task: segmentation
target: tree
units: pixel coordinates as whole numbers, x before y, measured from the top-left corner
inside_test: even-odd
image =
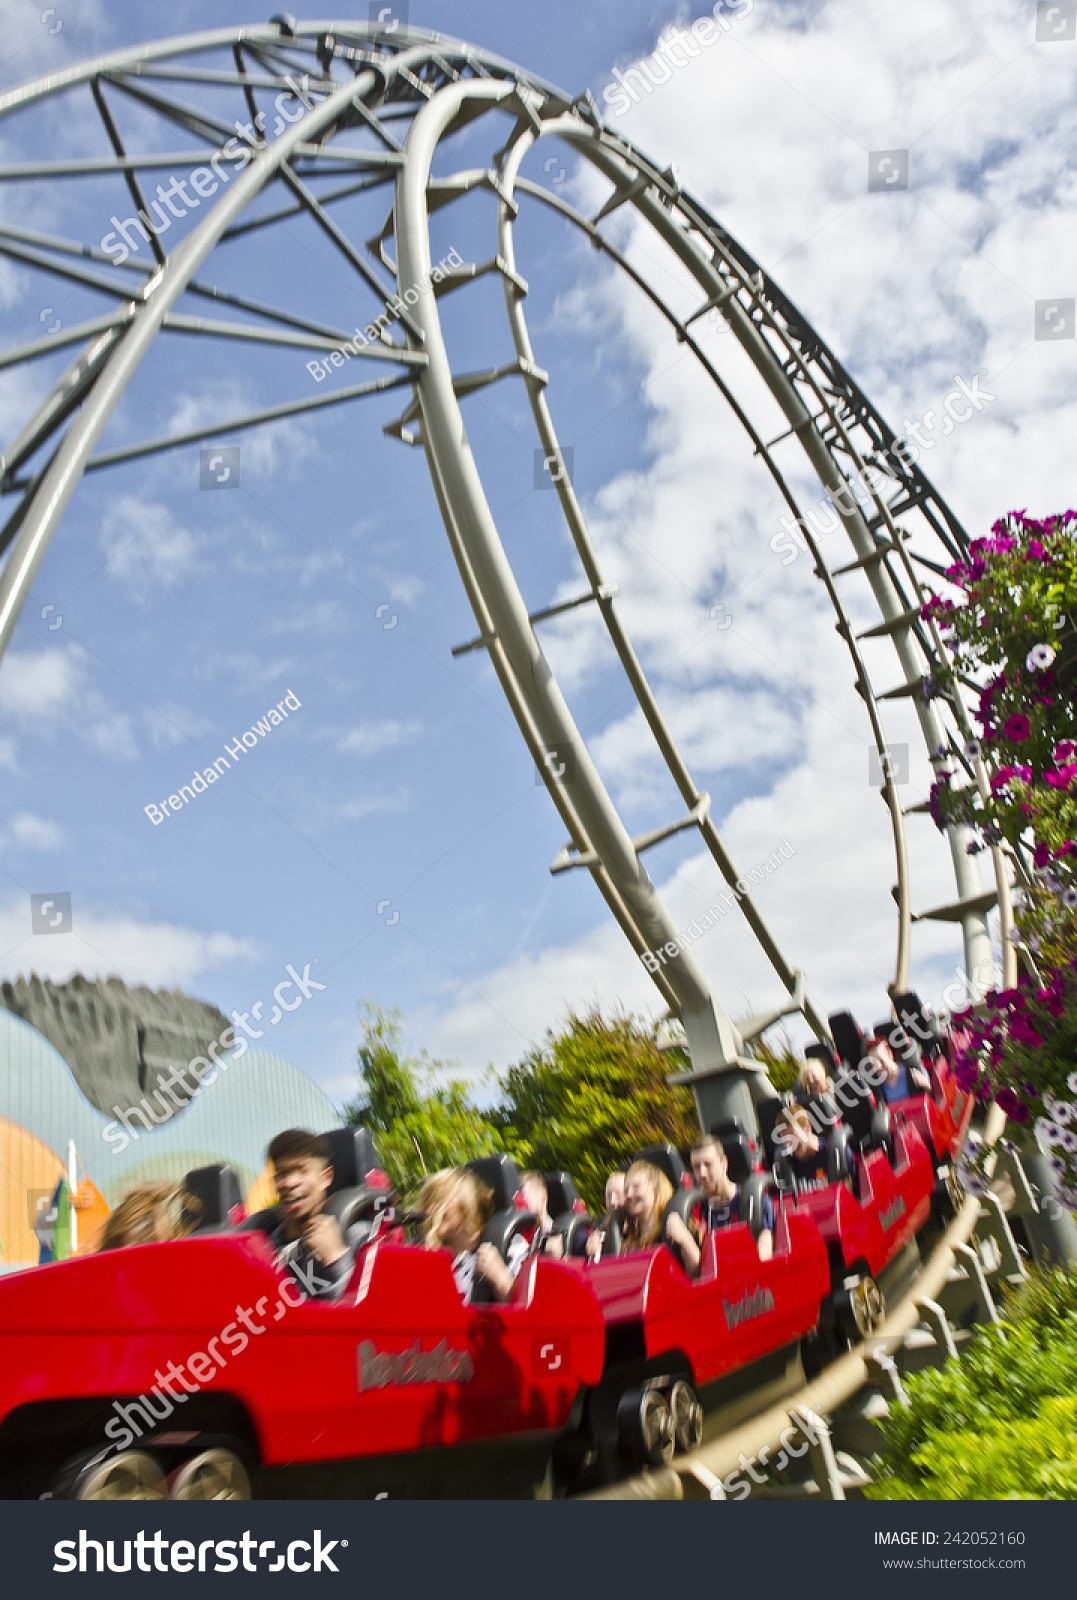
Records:
[[[361,1095],[341,1108],[346,1123],[366,1126],[373,1135],[392,1182],[407,1196],[413,1196],[428,1173],[504,1148],[500,1129],[474,1105],[468,1085],[459,1079],[446,1076],[451,1064],[430,1059],[423,1050],[416,1058],[403,1054],[403,1018],[395,1008],[387,1012],[372,1000],[363,1001],[360,1014],[363,1037],[357,1051]]]
[[[507,1072],[502,1103],[495,1116],[507,1146],[522,1165],[570,1172],[591,1209],[602,1210],[605,1180],[610,1170],[625,1163],[642,1145],[669,1141],[685,1153],[700,1132],[693,1099],[688,1089],[668,1085],[668,1075],[687,1065],[684,1056],[664,1056],[655,1043],[655,1027],[622,1013],[608,1019],[595,1007],[583,1016],[571,1012],[560,1033],[548,1032],[544,1045],[533,1049]]]

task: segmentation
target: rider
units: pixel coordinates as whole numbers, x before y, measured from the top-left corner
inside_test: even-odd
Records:
[[[787,1160],[800,1192],[826,1186],[830,1182],[827,1143],[814,1129],[808,1113],[802,1106],[783,1107],[775,1123],[775,1137]],[[843,1145],[845,1153],[846,1175],[852,1175],[855,1167],[851,1143]]]
[[[425,1216],[424,1242],[428,1249],[450,1249],[453,1254],[452,1270],[458,1291],[465,1304],[471,1304],[477,1278],[485,1280],[497,1301],[506,1302],[511,1298],[515,1281],[528,1251],[526,1240],[518,1233],[509,1242],[507,1263],[493,1244],[482,1240],[483,1230],[493,1214],[494,1198],[492,1193],[468,1168],[445,1170],[431,1175],[424,1185],[419,1200],[419,1209]]]
[[[310,1298],[338,1299],[346,1287],[354,1262],[355,1249],[367,1237],[368,1225],[360,1221],[349,1228],[347,1241],[335,1217],[324,1208],[333,1179],[332,1150],[326,1138],[302,1129],[288,1129],[277,1135],[268,1146],[268,1159],[272,1164],[278,1204],[251,1217],[247,1226],[263,1230],[277,1254],[278,1264],[287,1269]]]
[[[895,1058],[887,1032],[898,1031],[890,1024],[883,1024],[877,1029],[867,1045],[868,1057],[878,1073],[886,1073],[881,1085],[882,1095],[888,1103],[904,1099],[930,1090],[930,1081],[923,1069],[910,1062],[900,1062]]]
[[[728,1176],[728,1158],[719,1140],[711,1135],[706,1135],[692,1147],[690,1158],[693,1174],[703,1196],[698,1219],[706,1230],[720,1229],[738,1221],[740,1189]],[[671,1215],[667,1222],[667,1239],[679,1246],[683,1263],[690,1276],[698,1276],[703,1252],[690,1227],[677,1216]],[[772,1257],[775,1211],[770,1195],[762,1196],[763,1227],[756,1241],[760,1260],[768,1260]]]
[[[620,1254],[643,1249],[661,1242],[663,1218],[666,1208],[673,1197],[673,1187],[665,1173],[646,1160],[636,1160],[629,1168],[625,1176],[625,1194],[621,1232]],[[602,1255],[607,1233],[601,1222],[587,1237],[586,1252],[588,1259],[598,1260]]]

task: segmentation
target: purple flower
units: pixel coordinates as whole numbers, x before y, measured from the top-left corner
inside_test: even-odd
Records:
[[[1004,723],[1003,732],[1006,739],[1012,743],[1019,743],[1024,742],[1028,739],[1031,729],[1029,718],[1022,714],[1013,714]]]
[[[979,1076],[978,1068],[974,1064],[966,1062],[957,1062],[953,1068],[953,1075],[959,1089],[966,1094],[972,1092],[976,1086]]]
[[[1024,1015],[1020,1013],[1015,1013],[1010,1020],[1010,1035],[1016,1042],[1036,1048],[1042,1047],[1043,1042],[1042,1038]]]
[[[1029,1115],[1028,1109],[1024,1106],[1015,1093],[1010,1088],[1003,1088],[997,1093],[995,1098],[996,1102],[1008,1118],[1019,1123],[1027,1122]]]

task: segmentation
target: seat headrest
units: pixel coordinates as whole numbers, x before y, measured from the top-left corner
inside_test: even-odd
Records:
[[[636,1152],[633,1161],[646,1161],[659,1169],[667,1176],[675,1191],[682,1187],[686,1169],[678,1152],[672,1144],[656,1144],[649,1145]]]
[[[382,1163],[369,1131],[361,1126],[330,1129],[323,1136],[330,1145],[333,1170],[333,1180],[328,1193],[332,1195],[344,1189],[384,1186]],[[371,1185],[370,1174],[376,1174],[381,1181]]]
[[[519,1188],[519,1170],[515,1161],[507,1155],[496,1154],[474,1159],[466,1163],[466,1170],[473,1172],[480,1182],[493,1192],[495,1213],[514,1207],[515,1196]]]
[[[237,1226],[246,1218],[238,1178],[233,1168],[227,1165],[212,1165],[188,1172],[184,1180],[184,1194],[181,1206],[182,1221],[196,1233],[212,1229]]]
[[[562,1213],[585,1209],[573,1179],[568,1173],[561,1171],[544,1173],[548,1196],[548,1212],[551,1217],[555,1217]]]
[[[784,1105],[780,1098],[774,1097],[759,1101],[756,1108],[765,1157],[773,1161],[780,1152],[774,1138],[774,1128],[778,1117]]]
[[[911,991],[894,997],[894,1008],[897,1017],[911,1029],[924,1054],[933,1055],[941,1053],[943,1049],[942,1037],[935,1018],[927,1015],[920,997]],[[923,1033],[930,1035],[928,1039],[922,1038]]]
[[[816,1059],[822,1062],[829,1075],[833,1076],[839,1069],[839,1060],[834,1050],[828,1042],[818,1041],[805,1048],[805,1059]]]
[[[743,1184],[752,1172],[755,1153],[752,1141],[744,1130],[739,1117],[733,1116],[716,1120],[710,1124],[710,1134],[717,1139],[725,1152],[729,1177],[736,1184]]]
[[[828,1020],[837,1054],[848,1066],[855,1069],[866,1053],[866,1042],[862,1032],[852,1015],[846,1012],[831,1015]]]

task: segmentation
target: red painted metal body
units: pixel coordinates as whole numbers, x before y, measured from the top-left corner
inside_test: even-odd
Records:
[[[647,1359],[678,1351],[688,1359],[697,1386],[706,1384],[816,1329],[822,1299],[831,1292],[827,1252],[814,1221],[789,1210],[778,1214],[772,1259],[762,1262],[748,1225],[739,1223],[706,1236],[699,1278],[693,1281],[665,1246],[577,1267],[591,1284],[609,1327],[641,1324]]]
[[[938,1162],[957,1156],[965,1139],[975,1103],[972,1096],[963,1094],[958,1088],[949,1065],[941,1059],[932,1065],[933,1091],[895,1102],[891,1110],[899,1111],[916,1126],[929,1152],[933,1151]]]
[[[450,1256],[386,1238],[361,1250],[349,1287],[337,1303],[302,1298],[296,1285],[278,1271],[269,1245],[258,1233],[234,1233],[135,1247],[46,1266],[0,1279],[0,1423],[17,1407],[43,1400],[173,1394],[172,1428],[183,1428],[185,1389],[233,1396],[253,1420],[263,1466],[397,1453],[526,1433],[555,1433],[563,1427],[578,1389],[599,1380],[606,1339],[601,1314],[588,1284],[566,1267],[540,1257],[524,1265],[509,1305],[464,1307],[454,1285]],[[120,1417],[109,1439],[122,1442]],[[169,1377],[169,1363],[187,1379]]]
[[[874,1150],[858,1159],[858,1193],[847,1183],[834,1184],[798,1196],[794,1215],[812,1219],[830,1250],[839,1254],[847,1267],[862,1261],[874,1277],[901,1252],[930,1216],[935,1180],[934,1164],[916,1126],[906,1120],[899,1106],[891,1105],[895,1159],[893,1168],[883,1150]]]

